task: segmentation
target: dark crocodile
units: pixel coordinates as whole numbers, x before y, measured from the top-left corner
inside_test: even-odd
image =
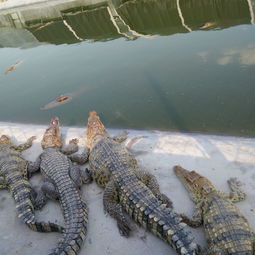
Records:
[[[21,156],[21,152],[31,147],[32,145],[32,141],[36,138],[34,137],[29,138],[26,143],[17,146],[5,135],[0,136],[0,188],[8,188],[10,191],[15,201],[16,209],[18,213],[18,217],[31,229],[35,231],[42,232],[53,232],[57,231],[60,232],[62,231],[62,227],[56,224],[48,222],[36,222],[34,212],[34,207],[39,206],[39,202],[41,198],[37,197],[35,192],[32,188],[30,184],[27,179],[27,168],[28,162]]]
[[[83,183],[88,182],[90,178],[85,171],[83,171],[77,166],[72,164],[72,163],[65,154],[71,154],[78,150],[77,139],[72,139],[69,144],[65,149],[62,149],[62,144],[58,118],[52,118],[51,121],[50,126],[45,133],[41,143],[43,151],[34,164],[30,166],[29,170],[32,172],[40,170],[44,178],[44,182],[41,189],[46,196],[52,199],[59,199],[62,208],[66,226],[65,227],[63,236],[58,243],[57,247],[52,251],[51,255],[76,255],[80,250],[86,235],[87,230],[88,214],[86,205],[82,199],[79,190],[83,180]],[[43,198],[42,203],[47,202]]]
[[[197,227],[203,224],[208,244],[208,250],[205,251],[205,254],[216,255],[250,255],[255,254],[254,243],[254,234],[248,222],[238,208],[232,203],[245,199],[245,194],[240,190],[238,181],[234,178],[232,178],[228,181],[231,191],[230,195],[219,191],[218,191],[210,181],[206,178],[194,171],[189,171],[179,166],[175,166],[174,171],[183,184],[184,184],[196,205],[195,213],[193,214],[192,218],[188,218],[186,215],[182,215],[182,221],[193,227]]]
[[[93,178],[100,186],[105,188],[103,199],[104,208],[109,214],[117,220],[117,225],[121,234],[125,236],[129,236],[132,224],[130,217],[137,223],[168,243],[172,247],[180,254],[198,254],[199,248],[197,244],[193,242],[194,237],[191,234],[186,224],[180,222],[181,218],[174,212],[171,202],[165,195],[160,192],[158,183],[154,176],[143,170],[139,170],[135,159],[131,153],[120,143],[126,137],[118,137],[110,138],[104,126],[95,112],[91,112],[88,120],[87,135],[87,146],[90,151],[89,160],[90,170]]]

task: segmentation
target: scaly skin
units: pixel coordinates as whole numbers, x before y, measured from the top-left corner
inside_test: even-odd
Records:
[[[27,149],[32,146],[32,142],[36,137],[30,137],[26,143],[18,146],[14,145],[10,139],[6,136],[2,135],[0,139],[0,188],[8,188],[10,191],[15,201],[16,209],[18,213],[18,217],[31,229],[35,231],[42,232],[49,232],[62,231],[62,227],[53,223],[47,222],[38,222],[35,220],[34,209],[34,205],[36,206],[37,201],[34,199],[35,191],[33,191],[27,179],[27,161],[21,157],[21,152]]]
[[[105,190],[103,199],[104,207],[109,214],[117,220],[117,224],[121,234],[127,237],[131,230],[131,221],[127,214],[135,221],[148,230],[171,245],[179,254],[198,254],[199,247],[193,241],[193,237],[185,224],[180,222],[180,217],[173,211],[170,200],[163,194],[159,190],[159,186],[155,177],[147,172],[138,169],[136,161],[129,151],[122,145],[115,141],[120,141],[124,139],[110,138],[99,118],[95,112],[91,112],[88,120],[87,137],[87,145],[90,150],[89,162],[90,166],[90,170],[93,178],[101,187],[105,187]]]
[[[62,144],[58,118],[52,118],[50,126],[45,133],[41,145],[44,150],[35,163],[30,165],[29,171],[32,172],[37,171],[39,168],[45,180],[42,186],[42,190],[46,198],[46,196],[53,199],[59,199],[63,212],[66,225],[63,236],[60,240],[57,246],[49,255],[77,255],[85,238],[87,230],[88,214],[86,205],[82,199],[79,192],[79,188],[81,185],[81,181],[87,182],[88,180],[86,173],[76,166],[75,167],[65,154],[70,154],[78,150],[77,139],[74,139],[69,142],[69,146],[65,149],[61,148]],[[44,197],[41,202],[44,203],[46,202]]]
[[[250,255],[255,254],[254,245],[254,234],[245,218],[237,207],[233,203],[244,199],[245,197],[244,193],[239,189],[237,180],[233,178],[228,181],[230,187],[232,192],[229,194],[217,191],[213,184],[208,179],[193,171],[189,171],[179,166],[175,166],[174,170],[177,176],[185,186],[191,195],[192,199],[196,204],[196,210],[191,219],[185,215],[181,215],[184,222],[193,227],[204,226],[206,237],[208,244],[208,249],[204,254],[217,255]]]

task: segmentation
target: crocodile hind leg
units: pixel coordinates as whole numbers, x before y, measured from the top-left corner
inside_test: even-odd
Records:
[[[42,186],[41,189],[44,194],[48,197],[53,200],[58,200],[59,198],[59,194],[57,190],[56,189],[54,184],[48,181],[45,181]]]
[[[26,150],[32,146],[32,142],[36,139],[36,136],[31,136],[33,137],[28,138],[26,142],[24,144],[16,145],[18,146],[13,145],[12,148],[16,149],[14,150],[22,151]]]
[[[39,191],[37,192],[36,193],[33,189],[32,196],[32,200],[34,205],[36,209],[41,209],[46,203],[48,199],[57,200],[59,199],[59,195],[53,183],[52,183],[48,181],[44,181],[44,182]]]
[[[0,177],[0,189],[4,189],[7,188],[7,183],[5,182],[5,178],[1,176]]]
[[[61,148],[60,150],[63,154],[68,155],[72,154],[78,151],[79,147],[78,146],[78,139],[74,138],[76,139],[72,139],[70,140],[68,145]]]
[[[103,202],[104,208],[110,215],[111,216],[117,220],[117,224],[119,231],[122,236],[128,237],[130,233],[131,229],[130,227],[132,224],[130,220],[127,216],[128,215],[124,214],[123,209],[120,203],[119,202],[118,195],[118,191],[113,181],[110,181],[106,186],[105,191],[103,197]]]
[[[57,200],[59,199],[59,195],[57,190],[56,189],[54,184],[48,181],[44,181],[44,182],[39,191],[35,191],[34,187],[33,189],[32,187],[31,195],[31,199],[35,209],[41,209],[46,203],[48,199]]]
[[[165,194],[161,193],[159,188],[159,184],[155,176],[151,174],[146,171],[140,170],[136,170],[135,173],[138,179],[146,185],[160,201],[168,206],[166,207],[172,208],[172,202]]]
[[[240,189],[241,184],[240,183],[237,179],[238,178],[231,178],[228,180],[228,184],[230,188],[231,192],[230,191],[229,198],[230,198],[232,202],[238,202],[244,200],[246,196],[244,192]]]
[[[90,169],[89,171],[87,168],[87,170],[91,177],[92,175],[92,180],[94,180],[98,185],[99,186],[103,188],[105,188],[110,179],[110,173],[99,169],[97,170]]]
[[[90,173],[86,167],[86,169],[82,169],[78,166],[71,166],[69,171],[69,175],[70,177],[74,182],[79,189],[82,185],[82,183],[86,184],[91,182],[92,180],[91,174]]]
[[[178,215],[182,218],[182,222],[186,223],[189,226],[195,228],[201,226],[203,222],[202,215],[201,206],[198,204],[196,207],[196,208],[191,218],[190,218],[184,214],[182,214]]]
[[[31,200],[33,205],[36,210],[38,210],[42,209],[42,208],[46,203],[47,199],[42,190],[36,191],[32,186],[31,193]]]
[[[36,210],[40,210],[47,202],[48,198],[55,200],[59,199],[58,198],[58,194],[55,188],[54,184],[53,184],[50,182],[44,181],[43,185],[41,187],[37,192],[34,187],[32,187],[31,192],[31,200]]]
[[[229,255],[224,251],[223,251],[217,247],[216,247],[212,245],[207,249],[202,250],[201,255]]]

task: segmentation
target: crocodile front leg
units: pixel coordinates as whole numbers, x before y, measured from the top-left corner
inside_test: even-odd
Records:
[[[32,175],[33,173],[38,171],[40,170],[40,166],[41,160],[40,155],[36,160],[35,162],[29,161],[28,162],[27,170],[28,180]]]
[[[171,208],[173,207],[172,202],[165,194],[161,193],[159,188],[159,184],[155,176],[151,174],[146,171],[142,170],[137,170],[136,169],[135,174],[139,180],[145,184],[153,193],[159,200],[163,203],[167,205],[167,207]]]
[[[91,182],[92,181],[92,177],[91,174],[87,168],[85,169],[83,169],[76,165],[77,166],[72,165],[71,167],[70,165],[69,175],[70,177],[74,182],[79,189],[82,185],[82,183],[87,184]]]
[[[117,142],[121,143],[126,140],[128,136],[128,132],[126,131],[122,131],[120,132],[115,136],[112,137],[113,140]]]
[[[110,181],[106,186],[105,191],[103,197],[103,202],[104,208],[111,216],[117,220],[117,224],[119,231],[122,236],[128,237],[130,233],[131,229],[130,227],[132,223],[131,222],[129,218],[124,214],[123,209],[120,203],[119,204],[118,194],[118,190],[114,182]]]
[[[245,199],[246,195],[240,188],[241,184],[240,183],[237,179],[238,178],[231,178],[227,181],[231,191],[229,195],[230,200],[233,202],[237,202],[241,201]]]
[[[26,142],[23,144],[17,145],[19,146],[13,145],[12,148],[19,151],[23,151],[26,150],[32,146],[32,142],[36,139],[36,136],[31,136],[33,137],[28,138]]]
[[[182,218],[182,222],[186,223],[189,226],[195,228],[201,226],[203,223],[202,212],[201,208],[201,204],[198,204],[196,207],[196,208],[191,218],[190,218],[184,214],[182,214],[178,215]]]
[[[78,151],[79,147],[78,146],[78,139],[74,138],[76,139],[72,139],[70,140],[68,145],[63,147],[63,148],[60,149],[60,150],[63,154],[68,155],[72,154]]]
[[[68,157],[72,162],[76,162],[76,163],[81,165],[85,164],[88,160],[89,156],[89,151],[87,149],[83,149],[85,150],[80,154],[76,154],[68,156]]]

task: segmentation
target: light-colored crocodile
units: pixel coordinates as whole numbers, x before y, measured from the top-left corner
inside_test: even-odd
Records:
[[[206,178],[194,171],[189,171],[179,166],[174,166],[174,172],[187,189],[192,199],[196,204],[196,209],[191,219],[184,215],[182,215],[182,221],[193,227],[197,227],[203,224],[208,244],[208,249],[204,253],[208,255],[250,255],[255,254],[254,243],[254,234],[248,222],[238,208],[233,203],[244,199],[245,197],[244,193],[240,190],[238,180],[232,177],[228,182],[231,190],[231,194],[228,194],[218,191],[212,183]]]

